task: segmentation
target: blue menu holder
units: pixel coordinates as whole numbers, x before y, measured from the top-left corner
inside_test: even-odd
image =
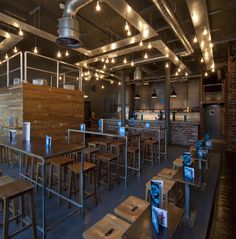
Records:
[[[150,123],[146,123],[145,126],[148,130],[150,127]]]
[[[52,137],[51,137],[47,135],[46,136],[46,147],[51,147],[52,141]]]
[[[86,127],[86,125],[84,124],[80,124],[80,129],[81,131],[85,131]]]
[[[121,135],[125,135],[125,127],[119,127],[119,134]]]

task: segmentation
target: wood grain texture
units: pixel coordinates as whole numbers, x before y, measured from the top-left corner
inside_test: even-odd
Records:
[[[49,135],[57,140],[64,139],[67,134],[67,128],[73,128],[78,129],[80,125],[84,120],[84,101],[83,92],[76,90],[68,90],[64,89],[45,86],[38,86],[25,83],[23,85],[23,120],[31,123],[31,136],[36,137],[45,137],[45,135]]]

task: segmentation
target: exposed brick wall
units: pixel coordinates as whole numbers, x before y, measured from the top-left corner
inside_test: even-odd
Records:
[[[234,57],[229,57],[228,64],[228,74],[226,88],[226,129],[227,149],[230,151],[236,151],[236,62]]]

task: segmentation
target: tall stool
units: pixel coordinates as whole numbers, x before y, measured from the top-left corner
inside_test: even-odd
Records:
[[[150,212],[150,203],[139,198],[134,196],[129,196],[128,198],[115,208],[114,207],[114,211],[115,215],[131,224],[132,224],[136,221],[143,215],[144,215],[146,211]]]
[[[83,238],[86,239],[106,239],[104,238],[111,239],[118,239],[122,238],[122,235],[129,229],[130,225],[130,224],[119,218],[111,214],[108,214],[100,220],[95,224],[85,231],[83,233]]]
[[[84,173],[93,174],[93,178],[94,190],[95,191],[91,192],[84,191],[84,199],[86,199],[92,196],[94,196],[94,201],[96,206],[97,204],[97,190],[96,169],[96,164],[85,162],[84,163],[84,167],[83,171]],[[73,183],[73,178],[75,175],[75,181],[77,177],[77,175],[80,175],[81,171],[81,162],[78,162],[78,163],[71,165],[68,166],[69,170],[69,182],[68,193],[68,197],[71,198],[71,195],[76,193],[76,192],[80,190],[75,189],[74,191],[72,191]],[[69,202],[69,206],[70,208],[70,204]]]
[[[26,181],[18,180],[15,181],[0,187],[0,199],[2,199],[4,203],[3,227],[3,239],[8,239],[16,235],[32,226],[33,234],[33,238],[36,239],[37,237],[36,228],[35,217],[33,201],[33,192],[34,186],[30,183]],[[17,231],[9,235],[9,205],[10,201],[18,197],[20,197],[21,207],[21,228]],[[27,225],[24,225],[23,220],[25,218],[24,197],[27,193],[29,196],[29,203],[31,215],[31,219],[32,223]]]
[[[74,161],[75,160],[69,157],[56,157],[58,158],[54,158],[50,159],[51,163],[50,165],[49,180],[49,186],[50,190],[52,188],[53,180],[53,171],[55,167],[57,170],[57,176],[58,192],[60,195],[61,191],[61,184],[62,180],[61,173],[63,168],[64,170],[64,183],[66,183],[66,179],[65,172],[67,168],[68,165],[73,163]],[[61,202],[61,198],[59,197],[58,197],[58,204],[59,206]],[[49,199],[51,195],[51,194],[49,191]]]
[[[110,153],[117,155],[119,163],[120,165],[120,153],[124,155],[124,149],[125,143],[121,141],[114,141],[110,146]]]
[[[110,146],[113,142],[114,141],[110,138],[106,138],[104,139],[98,142],[100,142],[100,151],[101,153],[105,153],[109,152]]]
[[[94,164],[97,158],[97,156],[100,150],[98,149],[100,148],[89,147],[87,149],[86,147],[83,151],[83,152],[85,156],[85,161],[89,162],[91,163],[92,161]]]
[[[89,142],[88,143],[88,147],[91,148],[99,148],[100,150],[100,141],[91,141]]]
[[[136,146],[128,146],[128,159],[130,159],[131,163],[131,165],[134,169],[136,166],[136,159],[138,158],[139,152],[139,148]]]
[[[99,180],[106,175],[101,175],[101,164],[102,162],[106,164],[107,164],[107,175],[106,173],[107,179],[107,183],[101,181],[100,183],[104,183],[104,184],[108,185],[109,192],[110,190],[110,183],[115,180],[118,180],[119,183],[119,166],[118,157],[116,155],[109,153],[105,153],[98,156],[98,180]],[[115,160],[116,168],[116,177],[114,178],[111,177],[111,163],[114,162]]]
[[[158,142],[157,140],[149,139],[150,140],[145,140],[144,143],[144,160],[147,161],[151,162],[152,167],[153,166],[155,157],[157,152],[157,146]]]

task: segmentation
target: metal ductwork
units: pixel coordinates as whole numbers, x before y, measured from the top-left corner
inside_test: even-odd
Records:
[[[79,31],[79,23],[76,19],[76,14],[80,8],[81,8],[90,3],[93,0],[68,0],[66,3],[63,13],[63,17],[59,20],[59,28],[58,30],[59,36],[56,40],[57,44],[58,44],[64,47],[73,48],[79,48],[80,46]]]
[[[152,0],[155,5],[158,9],[167,22],[171,27],[174,32],[181,42],[186,49],[188,55],[192,54],[194,51],[185,33],[184,32],[183,28],[181,25],[172,9],[167,0]]]
[[[136,67],[134,71],[134,78],[133,76],[134,81],[138,81],[141,80],[142,76],[142,71],[141,73],[140,67]]]

